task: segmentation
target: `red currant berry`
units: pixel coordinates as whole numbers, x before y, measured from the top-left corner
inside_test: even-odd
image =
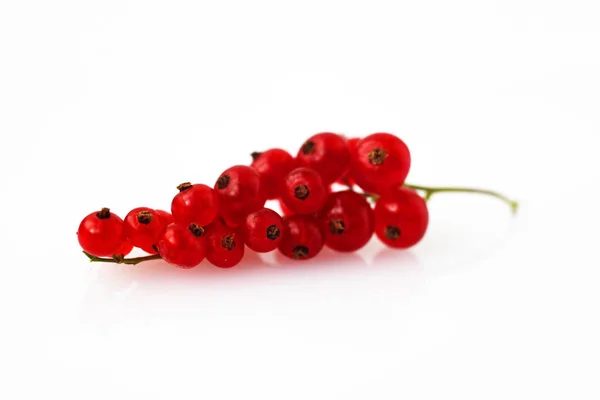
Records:
[[[77,234],[79,243],[83,250],[90,254],[99,257],[115,255],[123,245],[126,240],[124,232],[123,220],[107,208],[102,208],[100,211],[92,213],[85,217],[80,224]]]
[[[361,248],[369,241],[373,234],[374,230],[374,221],[373,210],[363,195],[352,191],[343,191],[330,194],[324,207],[319,213],[318,219],[325,234],[325,244],[330,248],[334,250],[348,252],[357,250]]]
[[[427,229],[429,219],[426,201],[413,190],[404,187],[394,189],[381,196],[377,201],[374,209],[375,223],[375,232],[381,241],[390,247],[399,248],[407,248],[412,246],[419,242],[423,237]]]
[[[115,255],[119,255],[123,256],[123,257],[127,255],[132,251],[134,246],[127,240],[125,240],[123,244],[119,250],[114,253]]]
[[[356,184],[356,182],[353,177],[350,168],[346,171],[346,173],[337,183],[344,185],[348,185],[352,187],[352,186]],[[348,145],[351,155],[352,153],[356,147],[357,143],[362,139],[359,138],[352,138],[348,139]]]
[[[283,223],[280,215],[271,209],[264,208],[256,212],[249,214],[246,218],[245,224],[243,226],[243,230],[246,246],[252,250],[261,253],[269,252],[276,249],[282,238]]]
[[[278,200],[279,206],[281,210],[283,216],[290,216],[296,214],[288,208],[285,204],[281,198],[279,199]]]
[[[260,175],[263,189],[268,199],[275,199],[280,196],[282,183],[285,177],[291,170],[295,168],[296,162],[292,156],[286,151],[278,148],[274,148],[260,153],[252,153],[253,161],[251,165]]]
[[[279,251],[284,255],[290,258],[298,260],[305,260],[315,257],[322,249],[324,244],[324,240],[322,232],[315,218],[311,216],[300,215],[288,217],[283,218],[283,236],[278,247]]]
[[[325,184],[329,185],[339,179],[345,173],[349,166],[350,160],[350,152],[347,141],[343,136],[333,133],[326,132],[314,135],[305,142],[300,149],[297,155],[298,166],[311,168],[317,171],[321,176]]]
[[[194,267],[201,263],[206,254],[206,244],[205,229],[196,224],[192,224],[187,227],[179,224],[170,224],[165,230],[157,243],[158,252],[165,261],[173,265],[186,269]]]
[[[155,210],[165,224],[167,226],[173,223],[175,223],[175,220],[171,213],[170,213],[167,211],[166,211],[158,209]]]
[[[328,188],[323,182],[320,175],[314,170],[307,168],[297,168],[289,173],[286,177],[284,183],[284,189],[282,193],[282,199],[286,206],[293,212],[297,214],[309,214],[320,210],[326,202],[328,193]]]
[[[262,208],[266,201],[266,196],[263,191],[260,176],[257,171],[248,166],[238,165],[228,169],[221,174],[214,187],[219,197],[220,205],[220,215],[226,220],[228,225],[237,226],[242,223],[247,215]]]
[[[124,223],[125,234],[130,243],[150,254],[156,254],[156,251],[153,247],[166,228],[166,224],[155,210],[145,207],[139,207],[130,211],[125,218]]]
[[[377,193],[381,194],[393,187],[398,187],[403,184],[409,171],[411,163],[410,153],[408,148],[402,140],[395,136],[387,133],[376,133],[366,137],[358,142],[352,153],[351,162],[351,173],[357,184],[364,190],[371,193]]]
[[[240,234],[237,229],[229,227],[219,221],[215,221],[215,223],[207,228],[207,260],[212,264],[221,268],[230,268],[236,266],[242,260],[244,253],[244,243]]]
[[[193,184],[186,182],[177,187],[180,192],[172,199],[171,210],[173,217],[178,224],[188,226],[193,223],[203,226],[207,225],[213,221],[219,210],[219,206],[218,197],[214,190],[208,186],[203,184]]]

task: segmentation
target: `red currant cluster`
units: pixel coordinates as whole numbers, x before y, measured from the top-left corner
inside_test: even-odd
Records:
[[[375,233],[382,242],[393,248],[408,248],[419,242],[425,234],[429,220],[426,199],[434,193],[444,191],[461,191],[487,193],[503,199],[516,209],[516,203],[495,192],[474,189],[432,188],[404,184],[411,162],[409,149],[401,139],[389,133],[376,133],[363,138],[348,139],[335,133],[318,133],[303,143],[295,158],[284,150],[276,148],[254,154],[251,166],[237,165],[224,171],[218,178],[213,188],[203,184],[184,183],[178,186],[179,191],[172,200],[171,212],[143,207],[132,209],[123,220],[106,208],[85,217],[78,228],[78,240],[85,253],[93,261],[135,264],[145,260],[162,258],[169,263],[182,268],[193,268],[205,259],[217,267],[229,268],[238,264],[243,257],[245,248],[262,253],[278,249],[284,255],[297,261],[315,257],[325,245],[336,251],[349,252],[362,248]],[[136,246],[151,255],[146,257],[124,258]],[[284,216],[265,206],[266,201],[278,199]],[[347,189],[334,192],[331,186],[336,183],[344,185]],[[425,191],[425,199],[418,194],[416,190]],[[365,192],[353,191],[357,185]]]

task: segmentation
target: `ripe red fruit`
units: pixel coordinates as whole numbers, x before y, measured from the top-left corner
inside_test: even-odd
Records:
[[[358,193],[349,190],[330,194],[324,208],[318,213],[318,219],[322,229],[325,233],[325,244],[334,250],[347,252],[357,250],[364,246],[372,237],[374,230],[374,220],[373,211],[364,196]]]
[[[220,215],[226,220],[228,225],[235,226],[239,225],[249,213],[256,211],[262,208],[266,201],[266,196],[262,188],[260,176],[257,171],[248,166],[238,165],[230,168],[222,173],[215,184],[214,188],[219,197],[220,207]]]
[[[289,173],[286,177],[284,183],[284,188],[282,194],[282,199],[285,204],[293,213],[300,214],[308,214],[319,211],[326,202],[328,193],[328,188],[323,182],[318,172],[308,168],[297,168]]]
[[[181,225],[188,226],[193,223],[203,226],[207,225],[213,221],[219,210],[219,206],[218,197],[214,190],[208,186],[203,184],[192,184],[188,182],[179,185],[177,188],[180,192],[172,199],[171,209],[172,215],[176,222]]]
[[[205,230],[197,224],[192,224],[186,227],[178,224],[169,224],[156,244],[160,256],[167,262],[178,267],[186,269],[194,267],[201,263],[205,257],[206,251],[206,245]]]
[[[100,211],[92,213],[85,217],[80,224],[77,233],[79,243],[83,250],[92,255],[100,257],[114,255],[123,245],[126,240],[124,232],[123,220],[107,208],[102,208]]]
[[[171,213],[168,212],[163,210],[157,209],[155,209],[155,210],[165,224],[167,226],[173,223],[175,223],[175,220]]]
[[[423,237],[427,229],[429,218],[426,201],[414,191],[403,186],[402,188],[396,188],[383,195],[377,200],[374,211],[375,221],[375,232],[381,241],[390,247],[399,248],[407,248],[412,246],[419,242]]]
[[[229,227],[219,221],[215,221],[212,225],[207,228],[207,260],[212,264],[221,268],[229,268],[233,267],[239,263],[243,257],[244,253],[244,244],[242,236],[237,229]]]
[[[282,184],[285,176],[294,168],[296,163],[293,157],[286,151],[278,148],[274,148],[263,152],[252,153],[253,161],[251,165],[260,175],[263,189],[267,199],[275,199],[280,196]]]
[[[349,166],[350,160],[350,150],[346,139],[342,136],[334,133],[324,132],[315,135],[309,138],[301,147],[296,157],[299,167],[307,167],[316,170],[321,176],[326,185],[333,183],[340,178],[345,173]]]
[[[125,235],[130,243],[150,254],[156,254],[156,251],[153,247],[166,228],[166,224],[155,210],[145,207],[139,207],[130,211],[125,218],[124,223]]]
[[[290,216],[295,214],[294,212],[287,207],[281,198],[277,200],[279,201],[278,202],[283,216]]]
[[[121,248],[114,253],[115,255],[119,255],[123,256],[123,257],[127,255],[132,251],[134,246],[127,240],[126,239],[121,247]]]
[[[297,215],[283,218],[283,237],[278,247],[279,251],[284,255],[290,258],[298,260],[306,260],[314,257],[322,250],[324,243],[323,235],[318,223],[314,217],[305,215]]]
[[[245,224],[243,226],[243,232],[246,245],[252,250],[261,253],[269,252],[277,248],[282,238],[283,222],[281,216],[273,210],[266,208],[265,208],[250,214],[246,218]]]
[[[385,193],[388,189],[401,186],[404,182],[409,171],[411,162],[410,153],[408,148],[402,140],[395,136],[387,133],[376,133],[366,137],[358,142],[355,149],[352,151],[351,164],[351,173],[356,182],[361,188],[367,192],[380,194]]]
[[[356,184],[356,182],[352,175],[350,168],[348,168],[345,175],[336,182],[340,184],[352,186]],[[350,152],[351,155],[352,153],[356,147],[357,143],[362,139],[360,138],[351,138],[347,140],[348,145]]]

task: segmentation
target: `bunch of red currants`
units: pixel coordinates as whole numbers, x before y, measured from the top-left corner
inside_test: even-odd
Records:
[[[409,149],[401,139],[389,133],[376,133],[363,138],[348,139],[341,135],[326,132],[314,135],[304,142],[295,158],[284,150],[277,148],[254,154],[251,166],[237,165],[223,171],[212,188],[203,184],[182,183],[172,201],[170,212],[143,207],[132,209],[123,220],[105,208],[84,218],[77,232],[79,243],[91,260],[133,264],[146,259],[161,259],[180,268],[193,268],[206,259],[216,267],[227,268],[237,265],[243,257],[245,248],[262,253],[278,249],[283,255],[296,260],[306,260],[314,257],[326,246],[337,251],[348,252],[358,250],[368,242],[374,233],[386,245],[396,248],[409,248],[421,240],[428,226],[428,211],[425,199],[404,183],[411,164]],[[151,255],[128,261],[125,257],[135,246]],[[265,206],[266,200],[279,200],[283,216]],[[345,185],[346,190],[331,191],[334,183]],[[365,192],[354,191],[357,186]]]

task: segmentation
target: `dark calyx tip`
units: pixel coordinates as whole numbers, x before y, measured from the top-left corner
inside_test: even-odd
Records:
[[[299,185],[294,189],[294,193],[295,197],[301,200],[305,200],[310,194],[310,191],[307,185]]]
[[[204,236],[205,232],[205,229],[199,225],[194,223],[192,223],[188,228],[196,237],[200,237]]]
[[[382,165],[387,156],[387,152],[383,149],[377,148],[369,152],[368,157],[370,163],[374,165]]]
[[[341,234],[344,232],[345,226],[344,222],[340,219],[334,218],[329,223],[329,227],[332,234]]]
[[[139,223],[144,224],[149,224],[153,219],[153,214],[149,211],[140,211],[137,215],[137,219]]]
[[[255,152],[251,153],[252,160],[255,161],[264,153],[261,152]]]
[[[221,242],[221,246],[227,250],[232,250],[236,245],[234,238],[234,235],[229,234],[223,236]]]
[[[230,180],[230,177],[227,175],[223,175],[219,177],[217,181],[217,185],[218,189],[222,189],[226,188],[229,184]]]
[[[100,219],[106,219],[110,218],[111,213],[109,208],[103,208],[95,215]]]
[[[384,233],[386,238],[390,240],[396,240],[400,237],[401,233],[399,228],[395,226],[387,226]]]
[[[192,186],[193,185],[189,182],[185,182],[177,186],[177,189],[181,192],[185,191],[186,190],[191,188]]]
[[[266,235],[268,239],[273,240],[278,239],[276,238],[280,237],[280,232],[279,228],[275,225],[272,225],[267,228]]]
[[[307,155],[311,154],[314,150],[315,146],[315,144],[314,142],[309,140],[310,141],[307,141],[302,145],[301,150],[303,154]]]
[[[309,249],[305,246],[299,245],[301,246],[296,246],[292,251],[293,257],[298,260],[307,258],[309,255]]]

